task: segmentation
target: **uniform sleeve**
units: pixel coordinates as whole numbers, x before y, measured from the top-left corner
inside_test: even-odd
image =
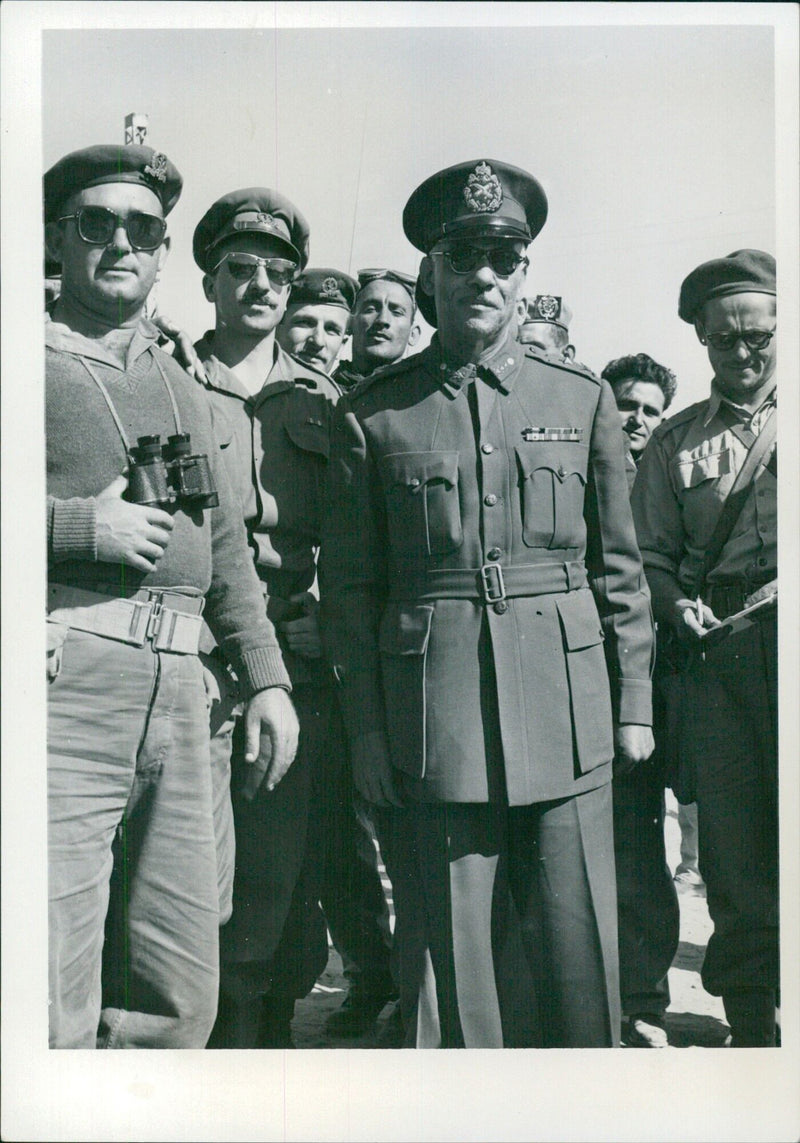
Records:
[[[677,579],[679,567],[684,553],[684,534],[679,504],[670,477],[670,469],[666,446],[669,437],[658,435],[653,437],[642,457],[631,497],[631,502],[637,534],[645,568],[656,568],[668,573]]]
[[[653,662],[654,633],[649,591],[644,575],[630,508],[624,456],[625,449],[619,416],[610,386],[603,380],[592,431],[585,508],[587,531],[587,571],[597,602],[604,634],[615,720],[621,723],[652,724],[651,677]]]
[[[47,526],[48,562],[52,564],[60,561],[74,559],[97,560],[96,513],[96,501],[94,497],[63,499],[47,496]]]
[[[383,701],[377,631],[385,597],[386,571],[386,524],[380,489],[363,428],[345,396],[334,411],[331,460],[328,472],[326,503],[319,565],[322,629],[327,654],[341,687],[341,700],[350,735],[354,737],[384,728]]]

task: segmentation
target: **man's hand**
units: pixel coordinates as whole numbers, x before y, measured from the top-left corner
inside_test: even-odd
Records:
[[[177,327],[172,320],[158,312],[152,319],[161,332],[174,343],[174,358],[190,376],[203,383],[207,380],[205,369],[196,352],[190,337],[186,332]]]
[[[632,771],[637,764],[648,759],[654,750],[654,740],[651,727],[637,724],[622,724],[615,727],[615,747],[614,774],[618,776],[624,775]]]
[[[125,475],[119,475],[96,498],[96,541],[98,561],[125,564],[143,572],[152,572],[168,543],[174,524],[172,516],[160,508],[133,504],[121,498],[129,483]]]
[[[290,650],[305,658],[316,659],[322,657],[322,646],[319,632],[318,621],[319,601],[307,591],[290,596],[290,603],[303,605],[303,613],[299,618],[279,622],[277,626],[286,637]]]
[[[399,807],[403,805],[394,785],[387,741],[382,731],[375,731],[359,736],[352,744],[351,753],[354,783],[359,793],[371,804],[384,807],[392,805]]]
[[[675,618],[675,627],[680,638],[684,640],[691,640],[702,637],[710,629],[719,625],[720,621],[716,617],[710,607],[702,602],[693,601],[687,598],[681,598],[675,601],[676,620]]]
[[[248,801],[252,800],[264,781],[269,792],[274,789],[289,769],[297,751],[299,735],[299,725],[293,705],[287,692],[281,687],[270,687],[255,694],[246,705],[244,715],[246,776],[240,792]]]

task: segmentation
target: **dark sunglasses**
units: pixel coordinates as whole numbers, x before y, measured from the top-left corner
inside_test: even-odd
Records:
[[[764,349],[770,342],[776,331],[756,330],[746,330],[715,333],[704,332],[705,339],[716,351],[725,352],[731,350],[742,340],[750,351]]]
[[[357,276],[360,289],[374,281],[385,280],[398,283],[413,294],[416,283],[416,277],[384,268],[371,268],[358,271]]]
[[[166,233],[167,225],[164,219],[149,213],[133,211],[126,218],[102,206],[89,206],[78,209],[74,214],[59,217],[59,222],[75,219],[79,238],[88,245],[107,245],[111,243],[116,232],[120,225],[124,228],[131,246],[136,250],[149,251],[157,249],[162,243]]]
[[[282,288],[292,282],[297,268],[296,264],[288,260],[280,258],[264,258],[246,253],[229,252],[213,267],[212,274],[225,264],[232,278],[242,282],[252,280],[260,266],[264,268],[271,285]]]
[[[494,273],[502,277],[508,277],[516,271],[520,265],[529,263],[527,257],[509,246],[497,246],[486,249],[465,245],[460,245],[440,251],[435,250],[431,252],[431,256],[438,256],[445,259],[453,272],[457,274],[468,274],[487,263]]]

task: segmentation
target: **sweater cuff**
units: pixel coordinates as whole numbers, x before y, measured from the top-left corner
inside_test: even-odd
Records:
[[[51,552],[55,559],[77,558],[97,560],[96,520],[96,500],[92,498],[74,498],[65,500],[54,498],[52,504]]]
[[[280,650],[276,645],[272,647],[263,647],[243,652],[240,659],[242,670],[240,677],[241,691],[244,698],[248,698],[258,691],[277,686],[291,692],[291,683]]]
[[[652,726],[652,686],[650,680],[632,679],[621,679],[618,684],[619,688],[619,707],[618,724],[634,724]]]

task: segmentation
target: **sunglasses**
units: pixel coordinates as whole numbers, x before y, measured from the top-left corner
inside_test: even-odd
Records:
[[[149,213],[133,211],[126,218],[102,206],[89,206],[78,209],[74,214],[59,217],[59,222],[75,219],[79,238],[88,245],[107,245],[111,243],[118,228],[123,227],[132,248],[143,251],[151,251],[157,249],[162,243],[166,233],[167,225],[164,219]]]
[[[715,333],[704,332],[705,340],[716,350],[722,352],[730,351],[742,340],[750,351],[764,349],[770,342],[776,331],[756,330],[746,330]]]
[[[493,272],[502,277],[509,277],[522,265],[528,265],[528,257],[507,246],[497,246],[486,249],[465,245],[460,245],[448,249],[431,251],[431,256],[444,258],[453,272],[461,275],[470,273],[488,263]]]
[[[413,294],[416,283],[415,277],[388,269],[380,268],[358,270],[357,276],[360,289],[374,281],[385,280],[398,283]]]
[[[237,253],[231,252],[224,255],[222,259],[214,266],[211,272],[215,273],[224,263],[231,277],[237,281],[243,282],[252,280],[259,267],[263,267],[271,284],[276,287],[282,288],[291,283],[298,266],[293,262],[280,258],[264,258],[246,253]]]

